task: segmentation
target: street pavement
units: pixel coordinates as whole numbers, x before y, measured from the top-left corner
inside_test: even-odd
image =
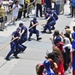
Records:
[[[31,41],[27,41],[23,44],[27,46],[27,48],[24,53],[20,53],[18,56],[20,57],[20,59],[16,59],[12,56],[11,55],[11,60],[9,61],[7,61],[4,59],[7,54],[8,53],[10,49],[10,45],[7,46],[1,50],[1,49],[0,50],[0,75],[36,75],[35,66],[39,63],[43,63],[43,62],[45,59],[46,53],[47,51],[51,52],[52,50],[52,45],[50,40],[48,39],[51,37],[52,37],[54,30],[52,30],[52,34],[42,34],[41,32],[43,29],[43,25],[42,27],[40,23],[37,27],[38,30],[39,28],[40,33],[40,37],[42,37],[42,40],[38,41],[36,41],[36,36],[37,35],[33,34],[32,39]],[[11,25],[7,26],[7,27],[2,33],[0,30],[0,40],[1,38],[0,43],[0,48],[2,48],[4,46],[8,43],[10,42],[11,38],[11,33],[17,28],[19,23],[22,22],[23,22],[26,27],[28,28],[30,23],[29,22],[32,18],[28,19],[23,19],[19,21],[16,21],[16,27],[15,25]],[[56,30],[59,30],[60,32],[64,32],[64,29],[66,25],[70,25],[70,26],[72,30],[72,26],[75,25],[74,18],[72,18],[68,15],[66,14],[69,14],[69,9],[68,5],[69,7],[68,3],[65,7],[65,14],[63,15],[59,15],[59,19],[56,24],[55,26]],[[37,18],[38,22],[43,24],[42,22],[46,23],[44,21],[44,18]],[[70,74],[65,74],[68,75],[72,75],[72,73],[68,73]],[[9,23],[8,21],[6,25]]]

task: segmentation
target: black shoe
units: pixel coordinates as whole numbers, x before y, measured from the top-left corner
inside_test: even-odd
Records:
[[[51,30],[54,30],[55,28],[56,27],[52,27]]]
[[[5,60],[9,61],[11,60],[7,57],[6,56]]]
[[[70,16],[73,17],[73,15]]]
[[[0,29],[0,31],[5,31],[2,29]]]
[[[68,15],[72,15],[70,14],[72,13],[68,14]]]
[[[37,14],[36,17],[39,17]]]
[[[37,41],[41,40],[43,38],[37,38]]]
[[[46,33],[46,31],[41,31],[41,33]]]
[[[42,17],[41,15],[40,17]]]
[[[28,15],[27,18],[30,18]]]
[[[27,47],[26,46],[22,46],[25,48],[21,51],[23,53]]]
[[[31,41],[31,38],[28,38],[28,41]]]
[[[17,56],[13,56],[17,59],[19,59],[19,57]]]

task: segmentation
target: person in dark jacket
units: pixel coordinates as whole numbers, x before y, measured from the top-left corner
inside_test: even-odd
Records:
[[[43,38],[39,38],[39,30],[36,29],[36,27],[38,24],[38,22],[36,18],[32,18],[34,19],[30,21],[29,32],[30,32],[29,35],[28,41],[29,40],[30,42],[31,38],[31,37],[33,33],[36,34],[37,40],[38,41],[42,39]]]
[[[20,58],[16,55],[20,52],[18,49],[18,45],[19,45],[18,41],[20,37],[19,31],[21,30],[18,28],[17,27],[16,32],[15,30],[12,34],[12,39],[10,40],[13,42],[10,43],[11,49],[7,55],[5,59],[7,60],[11,60],[9,58],[12,53],[15,57],[16,58]],[[14,41],[12,41],[12,40],[13,40]]]
[[[46,8],[48,8],[52,9],[51,0],[45,0]]]
[[[53,14],[49,14],[45,15],[47,16],[46,22],[47,21],[46,25],[44,27],[44,31],[43,29],[42,33],[46,33],[47,28],[48,29],[50,34],[51,32],[51,26],[54,26],[56,24],[56,20],[55,19],[52,15]]]

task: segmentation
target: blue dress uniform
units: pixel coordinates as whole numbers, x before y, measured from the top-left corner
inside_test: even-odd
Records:
[[[45,12],[52,15],[53,13],[53,17],[56,19],[54,20],[58,20],[58,15],[55,13],[57,12],[55,12],[49,8],[47,8],[47,12]]]
[[[49,8],[47,8],[47,11],[45,16],[46,16],[47,19],[48,15],[46,14],[51,14],[55,19],[56,22],[58,19],[58,15],[55,13],[57,12],[55,12]],[[52,30],[55,29],[54,24],[51,28]]]
[[[9,57],[11,54],[14,54],[15,58],[19,58],[17,56],[18,52],[19,54],[18,49],[18,39],[16,39],[10,43],[11,50],[9,52],[5,59],[8,60],[10,60]],[[14,38],[12,37],[11,41],[12,40],[15,38],[18,37],[20,37],[19,30],[21,29],[17,28],[16,31],[15,30],[12,34],[13,37],[14,35]]]
[[[19,27],[21,27],[21,33],[22,33],[21,37],[19,41],[20,44],[25,43],[23,42],[27,41],[27,30],[26,26],[24,26],[22,22],[21,24],[20,22]],[[22,34],[23,29],[24,31]]]
[[[30,32],[29,35],[29,39],[28,39],[30,42],[31,38],[31,37],[33,33],[36,34],[37,40],[37,41],[43,38],[39,38],[39,30],[36,29],[36,25],[34,24],[37,24],[39,22],[35,19],[37,18],[32,18],[34,19],[30,21],[30,24],[29,29],[30,27],[29,32]],[[31,26],[35,25],[34,27]],[[33,23],[33,24],[32,25],[32,23]],[[31,29],[31,27],[32,27],[32,28]]]
[[[27,48],[26,46],[22,45],[25,42],[27,41],[27,29],[26,26],[23,25],[23,23],[20,23],[19,26],[21,28],[21,32],[22,34],[21,34],[21,38],[19,39],[19,43],[21,47],[25,48],[22,50],[22,52]],[[22,32],[23,32],[23,33]]]
[[[54,26],[56,23],[56,21],[54,17],[50,14],[49,13],[47,18],[49,18],[50,16],[50,18],[47,22],[47,23],[44,27],[44,31],[43,29],[42,33],[46,33],[47,28],[48,29],[50,34],[51,32],[51,26]]]

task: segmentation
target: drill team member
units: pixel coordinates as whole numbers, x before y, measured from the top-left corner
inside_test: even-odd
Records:
[[[7,55],[6,58],[5,58],[6,60],[11,60],[9,58],[11,54],[14,54],[15,58],[20,58],[17,55],[18,54],[18,41],[20,37],[19,31],[21,30],[18,28],[16,29],[16,31],[13,32],[12,34],[12,39],[11,40],[12,42],[10,43],[11,49]],[[13,40],[14,38],[15,40]],[[12,40],[13,40],[13,41]]]
[[[20,23],[19,26],[21,29],[20,37],[21,35],[21,37],[19,41],[20,44],[25,43],[23,42],[27,41],[27,30],[26,25],[25,27],[23,23]]]
[[[27,41],[27,30],[26,25],[25,27],[23,23],[20,23],[19,26],[21,29],[21,33],[20,34],[21,38],[19,40],[19,44],[23,46],[24,47],[24,51],[27,47],[23,45],[22,44]]]
[[[29,39],[28,39],[30,42],[31,38],[31,37],[33,33],[36,34],[37,40],[38,41],[43,38],[39,38],[39,30],[36,29],[36,27],[38,24],[38,22],[36,18],[32,18],[34,19],[30,21],[29,32],[30,32],[29,35]]]
[[[56,21],[54,17],[50,14],[48,14],[47,17],[46,22],[47,20],[47,23],[44,27],[44,31],[43,29],[42,33],[46,33],[47,28],[48,29],[50,34],[51,32],[51,26],[55,25],[56,23]]]
[[[49,8],[47,8],[47,11],[45,15],[46,15],[46,19],[49,13],[50,14],[54,17],[56,21],[58,20],[58,16],[54,11]],[[50,28],[53,30],[55,29],[54,25]]]

